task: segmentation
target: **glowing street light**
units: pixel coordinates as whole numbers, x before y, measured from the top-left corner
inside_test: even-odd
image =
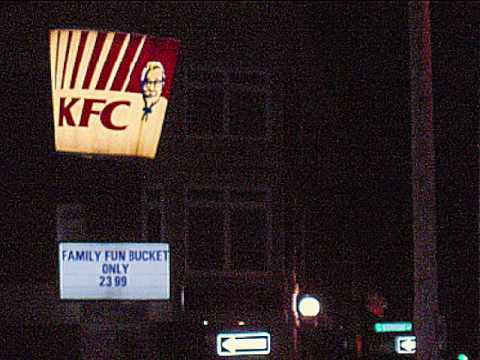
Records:
[[[298,310],[300,315],[304,317],[315,317],[320,313],[321,307],[320,301],[316,298],[310,295],[306,295],[302,297],[298,303]]]

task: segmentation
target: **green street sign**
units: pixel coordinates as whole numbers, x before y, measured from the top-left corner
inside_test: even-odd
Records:
[[[374,331],[377,333],[400,332],[411,332],[413,328],[413,324],[410,322],[388,322],[384,323],[375,323],[374,327]]]

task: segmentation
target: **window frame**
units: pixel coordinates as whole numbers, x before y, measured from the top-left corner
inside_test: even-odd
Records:
[[[215,139],[238,140],[266,141],[272,139],[272,113],[272,75],[265,71],[248,69],[249,70],[218,68],[197,68],[189,67],[185,73],[184,78],[185,82],[184,91],[185,106],[184,123],[185,136],[188,138],[201,139]],[[189,115],[190,111],[189,98],[189,89],[199,90],[208,89],[223,90],[223,127],[219,134],[210,135],[204,134],[195,134],[190,130],[189,123]],[[265,134],[261,136],[233,135],[230,131],[231,118],[230,117],[230,100],[234,91],[241,91],[264,94],[265,98],[264,110],[265,130]],[[222,79],[221,81],[214,83],[206,83],[191,79],[190,73],[195,71],[213,74],[220,74]],[[240,74],[249,75],[253,75],[263,79],[262,84],[248,84],[232,81],[232,77]]]
[[[164,185],[154,185],[142,186],[141,201],[142,201],[141,228],[141,240],[147,242],[153,241],[153,240],[161,242],[168,242],[167,235],[166,202],[166,198]],[[151,239],[149,232],[149,218],[150,210],[158,209],[160,213],[161,218],[160,225],[160,231],[161,239]],[[160,199],[149,199],[148,193],[152,191],[156,191],[160,192]]]
[[[187,274],[192,275],[218,275],[239,276],[246,275],[263,276],[272,274],[272,241],[273,233],[272,210],[272,201],[271,190],[267,188],[244,189],[224,187],[220,188],[212,187],[207,187],[187,186],[184,192],[185,205],[184,210],[184,237],[185,259],[185,269]],[[222,209],[223,213],[223,233],[224,237],[223,262],[223,266],[222,270],[208,269],[192,269],[189,264],[189,234],[190,230],[189,215],[190,208],[200,208],[202,207]],[[233,268],[232,247],[232,235],[231,222],[233,213],[235,208],[258,209],[264,209],[266,221],[265,228],[265,249],[266,263],[265,270],[261,271],[251,270],[241,270]],[[190,199],[189,195],[191,191],[203,191],[217,191],[222,194],[222,201],[194,200]],[[247,193],[263,193],[264,197],[263,201],[240,201],[231,199],[231,192],[239,191]]]

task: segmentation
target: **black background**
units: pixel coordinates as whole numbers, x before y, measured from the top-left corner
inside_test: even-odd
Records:
[[[326,174],[336,179],[338,193],[336,218],[340,219],[342,237],[352,242],[355,253],[359,255],[364,273],[385,292],[392,309],[399,308],[408,313],[413,301],[412,229],[411,224],[409,62],[407,3],[389,2],[286,2],[272,5],[271,9],[289,6],[292,15],[275,25],[288,33],[289,27],[303,45],[297,49],[312,65],[301,79],[291,79],[290,115],[295,118],[294,108],[301,106],[305,89],[314,91],[324,86],[338,108],[338,122],[328,131],[330,150],[337,153],[337,163]],[[0,277],[6,282],[53,279],[56,273],[47,271],[54,260],[55,249],[50,240],[55,232],[55,165],[58,158],[53,152],[53,131],[51,122],[47,30],[60,24],[72,25],[78,20],[70,13],[77,11],[85,24],[101,24],[103,28],[126,29],[132,26],[138,31],[149,32],[156,22],[147,16],[148,9],[139,2],[83,2],[82,6],[69,2],[30,2],[26,3],[1,3],[0,8],[0,81],[2,92],[0,129],[2,133],[0,166],[2,185],[2,233]],[[452,350],[476,351],[479,318],[478,178],[478,96],[479,2],[432,2],[431,8],[433,67],[434,118],[437,165],[436,171],[438,223],[439,292],[441,309],[448,321],[449,343]],[[312,210],[321,190],[313,183],[306,188]],[[202,7],[201,3],[191,2],[181,10],[191,19]],[[319,62],[327,72],[326,86],[319,82],[315,68]],[[207,17],[197,20],[197,26],[211,26]],[[315,177],[314,169],[308,168],[301,175]],[[299,26],[295,22],[296,14],[307,20]],[[138,17],[129,8],[143,9]],[[167,2],[167,7],[176,8],[176,2]],[[233,13],[222,14],[224,18],[238,16]],[[117,17],[102,15],[117,12]]]

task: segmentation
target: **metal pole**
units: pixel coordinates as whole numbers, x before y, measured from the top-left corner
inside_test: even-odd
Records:
[[[416,358],[420,360],[439,360],[439,354],[436,325],[439,313],[438,302],[438,293],[436,247],[435,165],[433,119],[432,78],[430,32],[429,1],[409,1],[409,22],[411,86],[411,108],[412,126],[411,131],[412,183],[413,224],[414,256],[414,329],[417,339]]]

